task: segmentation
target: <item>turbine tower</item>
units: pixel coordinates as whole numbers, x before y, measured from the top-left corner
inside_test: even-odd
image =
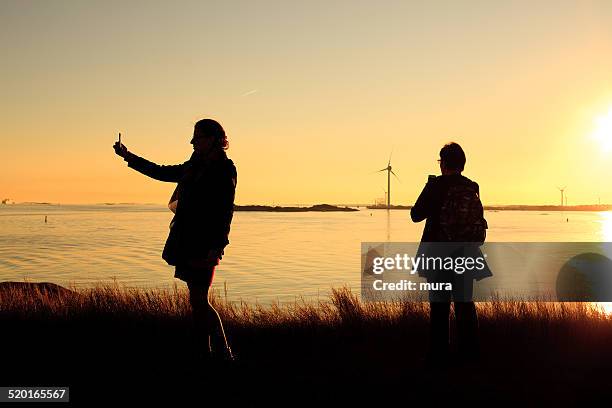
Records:
[[[566,186],[562,187],[556,187],[560,190],[561,196],[561,206],[565,205],[564,204],[564,192],[566,188]]]
[[[387,188],[387,209],[391,209],[391,192],[390,175],[392,174],[399,180],[398,176],[392,171],[391,160],[392,153],[391,153],[389,158],[387,167],[380,170],[377,172],[387,171],[387,179],[388,183]]]

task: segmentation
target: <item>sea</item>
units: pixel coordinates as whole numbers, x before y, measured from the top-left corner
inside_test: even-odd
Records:
[[[230,243],[215,273],[213,288],[229,300],[266,304],[281,302],[324,300],[333,288],[348,287],[358,293],[361,279],[361,242],[419,242],[424,223],[412,223],[408,210],[372,210],[362,207],[357,212],[235,212],[229,239]],[[78,205],[10,204],[0,206],[0,281],[52,282],[68,287],[92,287],[102,284],[114,284],[130,288],[182,288],[186,285],[173,277],[174,271],[161,257],[172,214],[166,206],[121,204]],[[612,242],[612,212],[554,211],[499,211],[484,212],[489,225],[487,242]]]

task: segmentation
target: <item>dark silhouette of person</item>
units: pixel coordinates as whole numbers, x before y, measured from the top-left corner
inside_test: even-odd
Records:
[[[207,299],[212,282],[215,268],[224,254],[224,249],[229,243],[228,237],[233,216],[235,190],[237,182],[236,168],[225,152],[229,144],[223,127],[213,119],[202,119],[196,123],[191,141],[194,151],[189,160],[179,165],[158,165],[132,153],[120,142],[116,142],[113,147],[117,155],[123,157],[128,166],[149,177],[165,182],[178,183],[168,205],[175,214],[170,225],[170,232],[163,251],[162,257],[171,265],[175,266],[175,277],[186,282],[189,290],[189,299],[192,309],[196,358],[233,360],[233,355],[226,338],[220,316]]]
[[[430,176],[428,181],[411,210],[412,222],[426,221],[419,248],[419,253],[431,257],[444,255],[477,257],[482,255],[478,244],[474,245],[455,244],[451,241],[470,241],[470,238],[453,239],[446,229],[447,225],[441,218],[446,220],[443,210],[451,191],[461,191],[471,193],[482,215],[482,206],[480,202],[478,184],[462,175],[466,159],[463,149],[456,143],[448,143],[441,149],[439,163],[442,176]],[[478,331],[478,319],[473,297],[473,280],[479,280],[492,275],[487,265],[482,271],[475,270],[459,274],[449,270],[419,270],[419,275],[426,278],[429,283],[448,282],[452,283],[452,290],[429,290],[430,314],[430,337],[429,348],[426,359],[428,363],[447,363],[449,355],[449,320],[451,299],[453,299],[457,326],[457,345],[459,357],[466,360],[477,359],[479,354]],[[468,229],[478,227],[482,233],[487,227],[485,219],[480,215],[480,220],[468,222],[484,225],[467,225]]]

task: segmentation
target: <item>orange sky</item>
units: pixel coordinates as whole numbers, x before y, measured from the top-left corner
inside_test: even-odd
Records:
[[[35,2],[7,1],[0,3],[0,40],[4,54],[0,70],[3,91],[0,95],[1,150],[0,196],[18,201],[43,201],[67,203],[130,202],[165,203],[174,186],[148,179],[127,167],[111,148],[119,130],[128,149],[160,164],[182,163],[191,153],[189,142],[195,120],[212,116],[224,125],[231,141],[228,153],[239,169],[237,203],[369,203],[384,194],[386,175],[373,172],[384,167],[393,149],[392,166],[402,182],[392,181],[393,203],[411,204],[430,175],[436,173],[439,148],[450,139],[463,145],[468,158],[465,175],[480,183],[484,204],[559,203],[558,185],[566,185],[569,204],[612,202],[612,159],[592,137],[596,118],[612,108],[612,2],[478,4],[453,2],[417,6],[394,1],[385,3],[339,2],[230,2],[130,3]]]

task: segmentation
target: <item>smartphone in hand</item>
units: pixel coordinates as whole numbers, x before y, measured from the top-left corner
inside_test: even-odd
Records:
[[[116,154],[120,156],[125,158],[125,157],[127,153],[127,149],[126,147],[122,145],[121,138],[121,133],[118,134],[118,139],[113,146],[114,149]]]

